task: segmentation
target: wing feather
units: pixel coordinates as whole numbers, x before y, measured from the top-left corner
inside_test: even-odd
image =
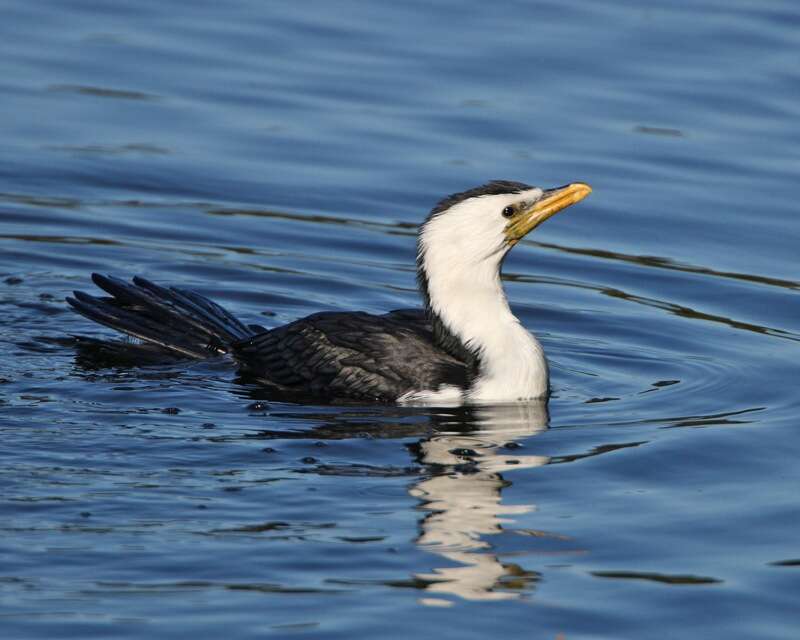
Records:
[[[286,390],[318,394],[334,398],[350,397],[374,400],[392,401],[411,390],[435,389],[442,384],[467,385],[468,374],[466,365],[433,345],[432,333],[422,312],[415,310],[402,310],[379,316],[360,312],[353,313],[327,312],[315,314],[278,328],[261,333],[236,343],[232,352],[245,371],[270,384]]]

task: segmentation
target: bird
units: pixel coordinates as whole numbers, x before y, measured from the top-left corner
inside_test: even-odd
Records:
[[[548,189],[508,180],[493,180],[483,185],[448,196],[433,207],[417,233],[416,275],[423,308],[397,310],[382,314],[336,311],[319,312],[273,328],[243,323],[223,307],[188,289],[160,285],[135,275],[130,282],[110,275],[92,274],[92,281],[108,295],[100,298],[77,290],[67,301],[74,310],[89,319],[135,338],[126,345],[146,347],[178,358],[202,359],[226,354],[234,359],[242,375],[283,398],[308,398],[331,403],[366,402],[452,406],[512,403],[547,398],[550,392],[548,364],[542,346],[512,312],[501,281],[501,270],[506,255],[522,238],[554,214],[584,199],[592,190],[588,184],[576,182]]]

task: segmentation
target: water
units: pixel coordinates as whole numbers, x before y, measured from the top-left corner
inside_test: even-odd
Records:
[[[3,0],[0,66],[0,291],[1,621],[3,638],[509,637],[566,638],[797,638],[799,570],[797,389],[800,331],[797,209],[800,15],[789,1],[613,2],[268,3],[74,2]],[[505,269],[508,294],[523,323],[539,336],[551,361],[555,394],[548,405],[442,410],[291,405],[266,401],[257,389],[239,384],[225,361],[135,369],[88,367],[64,337],[110,334],[68,311],[62,299],[74,289],[88,289],[91,270],[195,288],[249,320],[271,326],[322,309],[386,310],[417,305],[413,268],[415,226],[439,197],[494,178],[517,179],[547,187],[581,179],[596,189],[587,201],[550,221],[512,252]]]

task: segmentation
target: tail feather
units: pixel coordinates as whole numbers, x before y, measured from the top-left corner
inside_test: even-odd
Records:
[[[132,284],[114,277],[92,274],[92,281],[112,297],[95,297],[80,291],[74,292],[74,298],[67,298],[67,302],[78,312],[94,321],[149,343],[157,345],[172,352],[195,358],[204,358],[214,353],[226,353],[232,344],[253,335],[253,330],[247,327],[222,307],[198,294],[183,289],[162,287],[140,277],[135,277]]]
[[[154,297],[164,302],[169,301],[173,304],[177,310],[186,311],[196,314],[197,319],[194,323],[200,328],[212,329],[221,336],[225,336],[228,343],[249,337],[253,332],[225,309],[212,301],[194,292],[174,287],[167,289],[136,275],[133,279],[134,285],[148,292]]]

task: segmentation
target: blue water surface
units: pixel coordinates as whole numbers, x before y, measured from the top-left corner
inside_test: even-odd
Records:
[[[798,542],[800,299],[798,184],[800,177],[800,10],[789,0],[418,2],[233,2],[0,0],[0,481],[0,632],[3,638],[324,638],[795,639],[799,634],[800,546]],[[322,309],[380,311],[419,305],[414,276],[415,228],[439,198],[496,177],[549,186],[582,179],[595,188],[589,199],[538,229],[507,258],[504,276],[513,309],[542,342],[550,360],[555,395],[548,404],[441,409],[284,404],[239,381],[225,359],[132,368],[86,361],[70,337],[113,335],[69,311],[62,300],[75,289],[91,290],[89,273],[136,274],[208,295],[248,321],[273,326]]]

